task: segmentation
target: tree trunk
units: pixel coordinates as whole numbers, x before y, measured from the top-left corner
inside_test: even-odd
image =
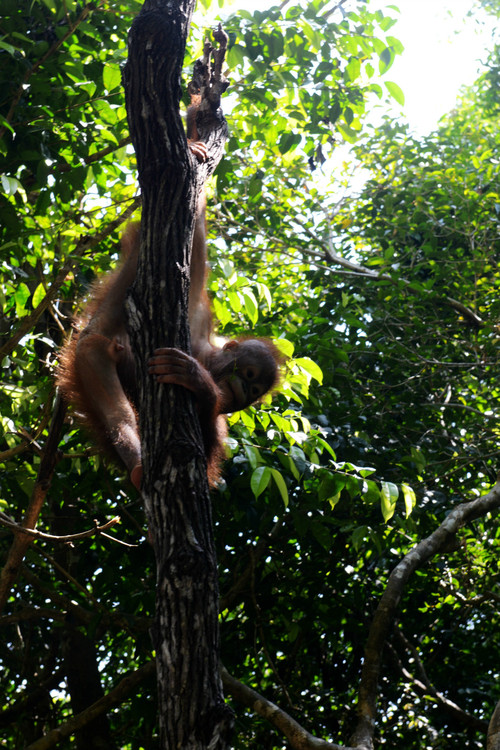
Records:
[[[189,332],[187,316],[190,254],[196,199],[207,176],[219,159],[226,130],[224,120],[213,107],[199,132],[209,149],[209,159],[199,165],[189,151],[179,112],[181,67],[194,3],[181,0],[146,0],[129,33],[129,57],[124,74],[128,119],[136,154],[142,197],[141,253],[136,281],[129,297],[129,331],[137,362],[144,478],[143,496],[157,563],[157,591],[154,645],[156,649],[161,750],[196,749],[226,750],[232,724],[232,711],[225,705],[219,671],[218,590],[211,512],[202,439],[191,393],[177,386],[158,386],[147,371],[147,360],[158,346],[174,346],[189,352]]]
[[[487,736],[487,750],[500,750],[500,700],[496,706],[490,721]]]
[[[68,689],[71,697],[71,703],[74,717],[103,697],[104,693],[98,668],[96,649],[94,643],[72,623],[68,622],[62,640],[62,645]],[[107,715],[103,713],[75,732],[76,750],[113,750],[116,746],[111,737]]]

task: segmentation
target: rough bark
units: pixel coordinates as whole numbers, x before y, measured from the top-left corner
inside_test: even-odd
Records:
[[[487,738],[487,750],[500,750],[500,702],[498,702],[492,715],[488,729]]]
[[[179,387],[157,386],[147,371],[147,360],[157,346],[174,346],[189,351],[189,334],[187,316],[190,250],[195,204],[200,187],[220,157],[227,128],[215,104],[207,101],[197,123],[199,136],[206,142],[210,153],[202,165],[190,154],[179,112],[181,90],[180,75],[193,2],[157,0],[146,1],[129,34],[129,57],[124,74],[128,118],[135,150],[143,202],[141,252],[137,277],[129,301],[129,329],[141,387],[139,410],[144,472],[143,495],[157,562],[157,603],[153,637],[156,651],[160,725],[160,748],[227,749],[233,713],[225,706],[219,672],[218,589],[210,503],[200,430],[191,394]]]

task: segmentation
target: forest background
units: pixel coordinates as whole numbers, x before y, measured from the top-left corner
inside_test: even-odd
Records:
[[[231,336],[246,332],[273,337],[289,360],[278,397],[230,418],[229,456],[213,502],[220,577],[222,660],[229,674],[281,708],[270,724],[249,693],[225,682],[236,716],[235,748],[314,747],[310,734],[296,744],[288,718],[327,743],[349,743],[363,699],[378,705],[375,742],[389,748],[483,748],[498,696],[498,469],[499,213],[499,50],[492,35],[486,70],[430,135],[417,137],[402,123],[388,118],[378,127],[365,124],[371,108],[389,95],[401,104],[402,92],[390,69],[403,46],[391,33],[396,9],[373,12],[366,2],[291,2],[253,13],[238,11],[223,20],[230,37],[227,107],[231,136],[209,192],[210,290],[221,333]],[[149,628],[154,608],[155,560],[146,541],[142,501],[121,472],[103,461],[70,415],[61,426],[53,379],[58,350],[93,279],[117,263],[120,231],[139,206],[120,72],[126,57],[126,36],[140,2],[3,1],[0,25],[0,276],[1,317],[0,462],[2,648],[0,733],[5,747],[157,748],[157,726]],[[12,524],[35,525],[42,534],[91,534],[69,545],[12,534]],[[207,30],[194,23],[186,59],[186,82]],[[352,144],[354,158],[331,170],[334,153],[343,142]],[[115,707],[97,718],[84,712],[105,693]],[[54,735],[74,714],[83,718],[78,731]],[[117,515],[122,521],[105,536],[92,531]],[[378,685],[371,685],[361,667],[377,666]],[[205,2],[211,24],[218,10]],[[494,16],[496,2],[480,3]]]

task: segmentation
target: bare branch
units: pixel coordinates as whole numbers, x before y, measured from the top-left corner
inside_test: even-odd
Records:
[[[106,712],[113,706],[121,702],[135,690],[137,686],[154,674],[155,670],[155,662],[149,662],[141,668],[123,678],[110,692],[64,724],[49,732],[43,737],[28,746],[25,750],[47,750],[59,744],[65,738],[70,736],[102,714]]]
[[[56,542],[65,542],[65,543],[77,541],[90,537],[101,534],[111,540],[122,544],[128,547],[134,547],[138,545],[128,544],[103,533],[122,521],[118,515],[100,527],[98,521],[94,520],[94,527],[86,531],[74,534],[61,536],[46,533],[22,526],[14,522],[4,513],[0,511],[0,524],[10,529],[19,534],[27,535],[34,539],[39,539]]]
[[[434,687],[427,675],[418,651],[413,645],[409,643],[399,628],[395,628],[396,636],[403,644],[405,649],[410,651],[415,661],[419,678],[412,675],[409,670],[404,667],[392,646],[389,646],[392,652],[398,669],[409,685],[415,692],[422,696],[431,696],[434,701],[443,708],[452,716],[462,724],[467,727],[471,727],[485,734],[487,729],[487,722],[479,719],[473,715],[465,711],[459,706],[448,698]]]
[[[287,713],[255,691],[231,676],[221,664],[221,676],[225,690],[237,700],[274,725],[287,739],[294,750],[355,750],[354,748],[343,746],[314,737],[300,725]]]
[[[132,143],[132,140],[130,136],[126,136],[117,143],[104,148],[97,152],[90,154],[83,159],[83,163],[87,166],[97,162],[104,157]],[[70,172],[73,168],[72,164],[62,163],[56,166],[55,172],[61,173]]]
[[[412,288],[412,282],[401,277],[396,279],[389,274],[379,273],[373,271],[363,266],[344,259],[335,252],[330,243],[330,247],[326,250],[326,254],[329,259],[340,266],[358,274],[364,274],[379,281],[388,281],[395,285],[402,284],[408,288]],[[477,328],[484,325],[484,321],[473,311],[460,302],[448,296],[442,298],[444,302],[460,313],[473,325]],[[429,295],[433,294],[432,290],[418,290],[423,293]]]
[[[500,482],[497,482],[490,492],[480,498],[461,504],[454,508],[436,530],[428,537],[417,544],[398,564],[391,573],[385,590],[374,614],[365,648],[365,658],[362,671],[358,702],[358,724],[351,741],[355,746],[369,750],[373,749],[373,739],[376,715],[376,704],[380,671],[384,646],[388,634],[394,623],[394,619],[405,587],[412,573],[439,552],[464,524],[500,507]]]
[[[38,474],[31,498],[23,522],[23,526],[28,529],[34,529],[46,496],[57,461],[59,440],[66,412],[66,406],[57,395],[52,419],[39,468]],[[24,535],[16,534],[5,563],[0,574],[0,612],[3,608],[8,598],[9,592],[17,577],[18,571],[27,550],[32,541],[31,537]]]

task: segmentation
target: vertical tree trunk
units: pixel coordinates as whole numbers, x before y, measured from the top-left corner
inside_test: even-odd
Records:
[[[67,681],[74,717],[82,712],[93,703],[103,697],[104,693],[98,668],[98,659],[94,643],[72,623],[68,621],[63,635],[62,646]],[[107,715],[103,713],[75,732],[76,750],[112,750],[117,747],[111,736]]]
[[[143,493],[148,521],[155,548],[157,568],[157,597],[154,641],[156,651],[160,717],[161,749],[226,749],[232,724],[232,711],[225,705],[219,673],[218,599],[217,571],[213,540],[211,510],[200,429],[191,394],[180,387],[158,386],[147,372],[147,360],[157,346],[173,346],[189,351],[189,333],[187,317],[190,252],[195,206],[201,185],[220,157],[226,124],[217,111],[212,112],[213,128],[207,125],[206,134],[213,136],[206,163],[199,165],[189,152],[179,112],[181,69],[194,0],[146,0],[129,33],[129,57],[124,74],[128,118],[136,153],[143,202],[140,258],[137,276],[129,301],[129,327],[141,385],[140,414],[144,474]]]
[[[487,750],[500,750],[500,700],[496,706],[490,721],[487,734]]]

